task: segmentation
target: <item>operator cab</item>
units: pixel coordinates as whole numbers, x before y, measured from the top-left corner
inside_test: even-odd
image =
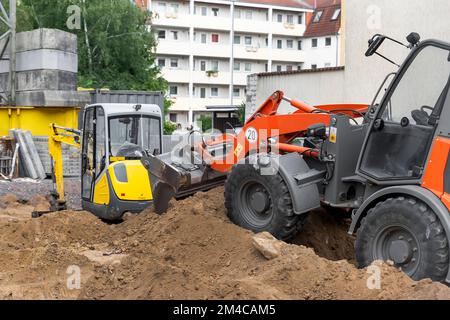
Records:
[[[412,51],[394,78],[380,104],[375,112],[366,137],[358,165],[358,173],[375,184],[391,184],[394,180],[396,185],[401,184],[419,184],[424,172],[425,165],[433,139],[439,126],[445,126],[448,133],[448,126],[440,122],[441,112],[449,92],[450,82],[450,48],[445,44],[438,41],[430,40],[419,43],[418,34],[413,34],[408,37]],[[366,55],[374,54],[383,41],[380,40],[382,36],[375,37]]]
[[[140,161],[145,152],[158,155],[162,150],[162,114],[159,106],[147,104],[98,104],[87,106],[84,111],[82,146],[82,199],[83,209],[90,211],[102,218],[109,220],[119,220],[126,211],[136,213],[141,211],[151,204],[152,198],[150,183],[147,172]]]

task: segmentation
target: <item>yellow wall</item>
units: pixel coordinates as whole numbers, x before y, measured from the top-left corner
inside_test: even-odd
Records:
[[[0,136],[8,135],[8,131],[11,129],[31,130],[32,135],[39,136],[47,136],[48,134],[49,123],[55,123],[60,126],[71,128],[78,128],[78,116],[79,108],[71,107],[0,107]]]

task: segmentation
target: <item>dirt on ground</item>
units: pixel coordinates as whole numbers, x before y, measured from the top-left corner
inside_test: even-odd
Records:
[[[0,298],[5,299],[292,299],[450,299],[450,287],[427,280],[415,282],[394,267],[377,261],[374,265],[381,271],[381,289],[370,289],[366,286],[372,274],[365,270],[359,270],[354,266],[352,246],[354,241],[346,232],[348,221],[321,211],[311,214],[302,233],[290,244],[280,243],[281,253],[276,259],[268,260],[252,245],[253,234],[230,223],[223,208],[223,187],[205,193],[201,193],[180,202],[172,202],[168,213],[159,217],[150,210],[138,215],[128,215],[122,223],[108,224],[85,212],[63,212],[46,215],[38,219],[31,219],[29,213],[45,199],[36,199],[35,203],[23,203],[12,196],[0,200]]]

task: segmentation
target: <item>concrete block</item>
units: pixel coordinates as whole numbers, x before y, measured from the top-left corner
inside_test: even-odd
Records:
[[[57,70],[33,70],[31,71],[24,71],[16,73],[16,87],[18,92],[23,91],[53,90],[61,90],[76,91],[77,87],[77,74],[72,72]],[[6,83],[8,74],[4,73],[0,75],[0,83]]]
[[[55,29],[43,28],[25,32],[21,32],[17,34],[17,52],[21,52],[39,49],[50,49],[62,51],[75,54],[77,53],[77,36],[71,33]]]
[[[82,107],[91,102],[90,94],[87,92],[67,91],[45,90],[39,91],[24,91],[17,94],[16,100],[16,104],[22,106],[47,107]]]
[[[48,49],[36,49],[31,51],[19,52],[16,56],[16,71],[41,70],[41,69],[60,70],[72,72],[76,73],[78,70],[78,61],[77,54],[58,50]],[[5,73],[9,72],[9,61],[0,61],[0,73]]]

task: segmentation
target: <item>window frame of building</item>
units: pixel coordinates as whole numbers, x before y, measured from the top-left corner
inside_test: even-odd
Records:
[[[298,22],[297,24],[301,25],[305,24],[302,22],[304,22],[304,18],[303,14],[300,14],[298,15],[298,19],[297,23]]]
[[[244,68],[245,72],[251,72],[252,70],[252,64],[250,62],[246,62]]]
[[[237,61],[234,61],[233,66],[233,70],[236,71],[240,71],[241,69],[241,63]]]
[[[294,24],[294,15],[289,14],[288,16],[287,14],[287,23],[290,24]]]
[[[158,8],[157,12],[162,13],[166,13],[167,8],[167,4],[164,2],[158,2],[157,6]],[[160,10],[161,9],[163,10]]]
[[[297,50],[301,51],[303,46],[303,41],[302,40],[298,40],[297,45]]]
[[[244,41],[245,45],[248,46],[252,46],[252,41],[253,41],[251,36],[245,36]]]
[[[173,68],[179,68],[179,59],[177,58],[170,58],[170,67]]]
[[[212,8],[211,9],[211,10],[213,14],[213,16],[218,17],[220,12],[220,8],[214,7]]]
[[[210,63],[210,70],[216,72],[220,71],[219,70],[219,61],[217,60],[211,60]]]
[[[200,90],[200,97],[201,99],[205,99],[206,97],[206,89],[205,87],[201,87]]]
[[[178,38],[179,32],[175,30],[174,30],[172,31],[171,32],[173,41],[174,40],[179,40],[179,36]]]
[[[207,35],[206,33],[202,33],[200,36],[200,41],[202,44],[206,44],[207,42]]]
[[[317,23],[321,21],[320,20],[323,14],[323,10],[319,10],[321,11],[317,11],[315,15],[314,14],[313,23]]]
[[[316,64],[311,64],[311,68],[312,70],[316,70],[318,67],[318,65]]]
[[[169,88],[169,95],[172,96],[177,96],[178,94],[178,86],[174,85],[170,85]]]
[[[325,69],[326,68],[330,68],[331,67],[331,63],[329,62],[328,62],[324,64]]]
[[[277,42],[277,49],[283,49],[283,40],[278,39]]]
[[[177,3],[171,3],[168,5],[168,9],[169,7],[170,9],[168,12],[172,14],[177,14],[179,11],[179,4]]]
[[[311,47],[313,48],[317,48],[318,46],[318,40],[317,38],[313,38],[312,40],[311,38]]]
[[[282,72],[282,65],[277,65],[276,68],[277,73],[278,72]]]
[[[211,43],[219,43],[220,39],[219,34],[217,33],[212,33],[211,36]]]
[[[200,71],[206,71],[206,60],[201,60],[200,63]]]
[[[294,47],[294,41],[292,39],[288,39],[286,42],[287,49],[293,49]]]
[[[233,88],[233,97],[235,98],[239,98],[241,96],[241,92],[240,88]]]
[[[201,8],[200,11],[201,16],[207,16],[207,10],[208,8],[204,6],[201,6],[203,7],[199,7]]]
[[[157,63],[159,68],[164,68],[166,65],[166,59],[164,58],[158,58],[158,62]]]
[[[158,30],[158,36],[157,34],[158,39],[166,39],[166,30]]]
[[[239,35],[234,35],[233,43],[236,45],[240,45],[241,43],[241,36]]]
[[[253,12],[250,10],[246,10],[245,14],[245,18],[248,20],[252,20],[253,18]]]
[[[169,113],[169,120],[173,123],[177,123],[177,114],[175,113]]]
[[[235,9],[234,12],[234,18],[237,19],[241,19],[241,9]]]
[[[210,92],[210,96],[213,97],[219,97],[219,88],[217,87],[211,87]]]
[[[281,14],[277,14],[277,20],[275,20],[279,23],[283,23],[283,15]]]
[[[332,38],[330,37],[326,37],[325,40],[325,45],[326,47],[330,47],[332,44]]]
[[[332,16],[331,21],[335,21],[338,20],[339,16],[340,18],[341,12],[341,8],[337,8],[337,10],[336,8]]]
[[[293,65],[287,65],[286,67],[286,71],[292,72],[293,70]]]

